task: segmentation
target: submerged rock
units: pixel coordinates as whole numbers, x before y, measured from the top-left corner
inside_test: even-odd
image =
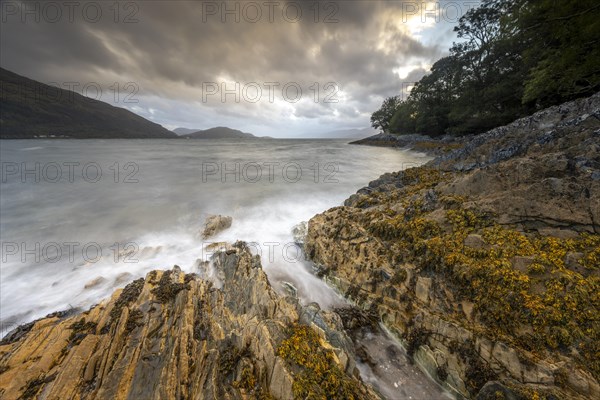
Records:
[[[228,216],[216,215],[212,215],[206,218],[204,228],[201,235],[204,240],[215,235],[228,228],[232,226],[232,217]]]
[[[107,280],[107,279],[101,276],[99,276],[94,279],[89,281],[84,285],[84,289],[90,289],[98,286],[104,284]]]
[[[123,284],[132,280],[133,276],[131,273],[127,272],[123,272],[123,273],[118,274],[114,280],[113,286],[120,286]]]
[[[298,297],[298,291],[296,287],[291,283],[286,281],[282,281],[281,284],[284,290],[288,295],[293,297],[296,298]]]
[[[169,271],[153,271],[115,292],[111,298],[85,312],[74,315],[53,315],[20,328],[0,344],[0,394],[7,399],[42,397],[46,399],[184,399],[201,398],[224,399],[268,398],[293,399],[307,379],[313,384],[309,389],[318,391],[320,380],[336,379],[327,383],[342,390],[351,390],[355,398],[365,399],[378,398],[371,389],[358,380],[351,341],[346,339],[330,343],[329,337],[345,337],[343,331],[335,331],[336,325],[329,324],[325,335],[319,336],[323,329],[312,321],[328,321],[333,315],[318,309],[312,320],[303,318],[304,326],[299,322],[304,308],[294,299],[281,297],[272,289],[257,257],[252,255],[242,242],[227,251],[216,253],[211,260],[224,278],[221,290],[192,274],[184,274],[177,266]],[[308,328],[308,336],[315,338],[307,350],[329,361],[318,368],[326,368],[322,375],[314,375],[289,345],[291,334]],[[285,353],[282,349],[283,343],[288,343]]]

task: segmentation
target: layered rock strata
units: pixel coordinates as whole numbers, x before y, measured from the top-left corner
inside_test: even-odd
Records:
[[[588,399],[600,396],[600,94],[546,110],[471,139],[465,147],[443,155],[422,167],[384,175],[348,199],[342,207],[333,208],[309,220],[305,251],[316,264],[320,275],[361,308],[375,314],[403,342],[414,359],[460,398],[553,399]]]
[[[20,328],[4,338],[0,345],[0,396],[4,399],[200,399],[289,399],[310,396],[364,399],[379,398],[372,390],[361,382],[355,364],[352,343],[344,333],[338,314],[321,311],[317,305],[302,307],[295,298],[279,296],[272,288],[257,256],[252,256],[243,243],[238,243],[213,256],[213,264],[222,283],[220,290],[193,274],[185,274],[177,267],[167,271],[154,271],[119,290],[109,299],[83,313],[51,315]]]

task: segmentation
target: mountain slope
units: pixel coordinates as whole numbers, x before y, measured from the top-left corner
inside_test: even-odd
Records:
[[[225,127],[216,127],[205,130],[201,130],[193,133],[182,135],[184,137],[195,139],[222,139],[249,138],[257,138],[252,134],[243,132],[238,130]]]
[[[167,138],[178,137],[174,133],[123,108],[115,107],[104,102],[85,97],[74,92],[47,85],[0,68],[0,138],[30,138],[53,135],[74,138]]]
[[[198,131],[199,129],[186,128],[182,127],[179,127],[175,129],[172,131],[178,135],[184,135],[193,133]]]

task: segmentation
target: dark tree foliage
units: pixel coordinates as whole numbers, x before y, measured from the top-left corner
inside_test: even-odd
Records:
[[[446,134],[460,135],[478,133],[507,123],[541,108],[595,93],[600,89],[600,4],[595,0],[570,1],[556,0],[483,0],[480,7],[467,11],[454,29],[460,41],[452,46],[449,56],[438,60],[427,75],[417,83],[406,100],[401,101],[396,97],[387,99],[382,108],[372,115],[373,126],[387,132],[402,134],[421,133],[436,136]]]
[[[519,39],[526,45],[523,56],[528,72],[524,87],[523,102],[532,102],[539,107],[543,107],[579,97],[587,96],[600,90],[600,3],[596,0],[563,1],[559,0],[543,0],[529,1],[519,0],[519,18],[510,22],[519,30]]]
[[[399,96],[390,97],[385,99],[380,109],[373,113],[371,117],[371,123],[373,127],[377,129],[381,129],[383,132],[388,133],[390,126],[390,122],[398,105],[400,101]]]

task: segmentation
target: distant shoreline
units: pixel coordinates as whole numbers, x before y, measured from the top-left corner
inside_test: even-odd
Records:
[[[442,155],[456,149],[461,148],[468,142],[469,137],[458,137],[446,135],[438,138],[434,138],[426,135],[414,134],[401,135],[382,133],[351,142],[349,144],[363,145],[381,147],[400,148],[422,152],[434,156]]]
[[[259,140],[324,140],[349,141],[354,139],[352,138],[326,138],[304,137],[285,138],[269,137],[239,138],[190,138],[182,136],[177,137],[120,137],[91,137],[87,138],[67,137],[32,137],[14,138],[0,137],[0,140],[4,141],[13,140],[144,140],[148,139],[153,140],[186,140],[186,139],[195,141],[226,140],[246,140],[250,141]],[[350,142],[347,144],[354,144],[356,143]]]

